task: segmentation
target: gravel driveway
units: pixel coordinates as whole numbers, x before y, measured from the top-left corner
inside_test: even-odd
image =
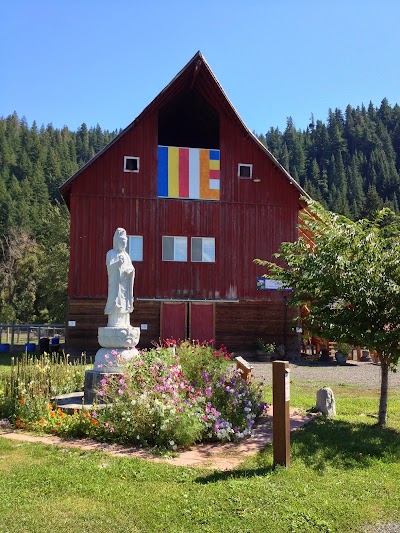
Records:
[[[381,376],[380,366],[372,363],[363,362],[349,361],[346,365],[340,366],[334,363],[330,364],[322,363],[311,363],[290,364],[290,379],[296,382],[317,382],[323,386],[328,386],[340,383],[353,384],[359,385],[369,389],[379,389]],[[248,360],[253,367],[253,375],[259,377],[264,376],[269,383],[272,379],[272,363],[254,361]],[[389,388],[400,388],[400,371],[394,373],[390,371],[389,378]]]

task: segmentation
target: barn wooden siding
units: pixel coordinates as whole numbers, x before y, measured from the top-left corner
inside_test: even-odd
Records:
[[[98,327],[103,327],[107,325],[107,317],[104,313],[106,299],[100,298],[86,298],[84,299],[70,299],[68,305],[68,312],[69,320],[76,322],[76,326],[67,328],[66,346],[69,352],[73,355],[78,355],[83,351],[90,355],[94,355],[100,347],[97,340],[98,331]],[[140,343],[140,347],[147,348],[153,346],[153,342],[159,341],[160,319],[160,302],[146,302],[140,301],[135,303],[135,309],[131,316],[131,323],[134,327],[146,323],[149,329],[141,331]]]
[[[240,301],[236,303],[215,303],[215,344],[218,348],[223,343],[230,351],[241,352],[255,352],[257,344],[257,339],[261,337],[267,341],[286,345],[289,352],[295,352],[299,342],[298,336],[293,330],[291,319],[296,316],[297,310],[286,306],[281,298],[274,301]],[[76,327],[68,327],[66,343],[70,354],[76,355],[84,351],[89,355],[94,355],[99,348],[97,340],[97,328],[106,325],[108,318],[104,315],[105,299],[77,299],[69,301],[69,319],[76,321]],[[161,340],[160,321],[161,301],[136,301],[134,311],[131,316],[131,322],[133,326],[147,325],[147,330],[142,330],[138,348],[149,348]]]
[[[299,192],[278,170],[253,140],[243,138],[243,133],[226,120],[222,120],[221,143],[221,201],[157,199],[157,139],[151,133],[156,126],[155,116],[141,123],[101,156],[71,185],[70,198],[71,224],[71,242],[69,297],[105,297],[107,288],[105,262],[105,254],[112,245],[112,238],[116,227],[124,227],[130,235],[144,235],[144,261],[136,264],[137,272],[136,297],[174,298],[178,297],[224,299],[263,298],[256,292],[256,278],[263,273],[263,269],[252,264],[254,258],[270,258],[278,249],[281,241],[297,239],[298,208]],[[216,237],[216,263],[195,263],[161,262],[161,241],[162,235]],[[237,177],[237,163],[253,163],[253,175],[261,178],[259,183]],[[123,173],[124,155],[140,156],[140,173]],[[87,268],[89,256],[91,268]]]

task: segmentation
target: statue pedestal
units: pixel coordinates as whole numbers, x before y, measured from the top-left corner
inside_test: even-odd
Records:
[[[113,349],[116,347],[115,349],[120,349],[135,348],[139,342],[140,336],[140,327],[133,327],[129,325],[129,326],[122,327],[110,326],[98,328],[98,341],[101,347]]]
[[[95,371],[99,371],[105,373],[112,373],[121,372],[121,367],[120,362],[125,362],[129,361],[133,359],[139,355],[139,351],[135,348],[100,348],[97,352],[95,357],[94,368]]]
[[[101,387],[100,383],[102,379],[109,377],[113,375],[117,376],[121,373],[103,372],[92,370],[88,370],[85,372],[84,391],[84,404],[92,404],[97,398],[97,394]],[[99,399],[99,404],[101,401]]]
[[[140,338],[140,327],[127,326],[122,328],[106,326],[98,328],[98,337],[99,343],[102,347],[96,353],[93,371],[92,369],[85,372],[84,395],[84,403],[92,403],[97,397],[97,391],[101,388],[100,383],[102,379],[113,375],[117,375],[121,374],[122,368],[120,363],[131,360],[139,356],[139,352],[136,348]]]

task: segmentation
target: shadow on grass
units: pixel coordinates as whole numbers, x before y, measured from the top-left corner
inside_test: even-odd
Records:
[[[311,468],[320,470],[329,465],[335,468],[348,469],[356,469],[369,467],[373,461],[378,460],[385,462],[395,462],[400,461],[400,432],[387,428],[381,428],[376,425],[365,423],[352,423],[341,420],[325,418],[320,418],[293,437],[292,456],[294,460],[299,459]]]
[[[304,361],[292,363],[296,366],[303,367],[314,367],[312,368],[319,367],[321,368],[326,367],[334,367],[347,368],[351,369],[352,367],[356,367],[359,365],[355,362],[350,361],[346,361],[346,364],[340,365],[335,361],[326,361],[317,360],[313,361]]]
[[[367,468],[377,461],[389,463],[400,462],[400,432],[389,428],[380,428],[376,425],[364,423],[354,423],[322,417],[317,419],[292,435],[291,440],[291,462],[301,461],[309,468],[322,473],[327,467],[351,470]],[[244,467],[228,472],[215,472],[209,475],[197,478],[196,482],[203,484],[238,478],[246,478],[269,474],[275,469],[272,463],[272,445],[270,444],[252,459],[254,466]]]
[[[214,483],[217,482],[235,479],[256,477],[257,476],[263,476],[274,471],[275,467],[271,464],[266,466],[261,466],[257,468],[242,468],[234,470],[220,472],[216,471],[211,474],[205,476],[201,476],[195,479],[195,482],[202,484]]]

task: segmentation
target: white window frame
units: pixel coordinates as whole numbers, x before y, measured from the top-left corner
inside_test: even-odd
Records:
[[[239,163],[238,166],[238,177],[241,179],[252,179],[253,173],[253,164],[249,164]],[[241,173],[241,169],[242,167],[246,167],[249,168],[250,171],[250,175],[248,176],[242,176]]]
[[[140,157],[134,156],[124,156],[124,172],[139,173],[140,165]],[[127,169],[127,161],[129,160],[136,160],[137,164],[137,168],[138,169],[134,170]]]
[[[168,262],[187,262],[187,237],[183,236],[175,236],[165,235],[167,236],[162,236],[162,260]],[[164,256],[164,239],[167,239],[166,238],[170,239],[174,239],[173,253],[174,255],[173,259],[165,259]],[[186,240],[185,241],[186,248],[185,251],[185,259],[177,259],[177,253],[176,246],[175,248],[178,239]]]
[[[143,260],[143,236],[141,235],[127,235],[128,241],[128,254],[133,262],[142,262]],[[137,257],[139,256],[133,257],[132,258],[131,252],[130,239],[136,239],[140,240],[141,244],[140,254],[140,258]]]
[[[191,240],[191,262],[202,263],[214,263],[216,262],[215,251],[215,238],[213,237],[192,237]],[[202,258],[201,260],[197,260],[193,259],[193,247],[194,239],[201,239],[202,241]],[[213,259],[214,260],[210,261],[205,260],[205,252],[204,248],[205,242],[206,240],[214,242],[213,243]]]

